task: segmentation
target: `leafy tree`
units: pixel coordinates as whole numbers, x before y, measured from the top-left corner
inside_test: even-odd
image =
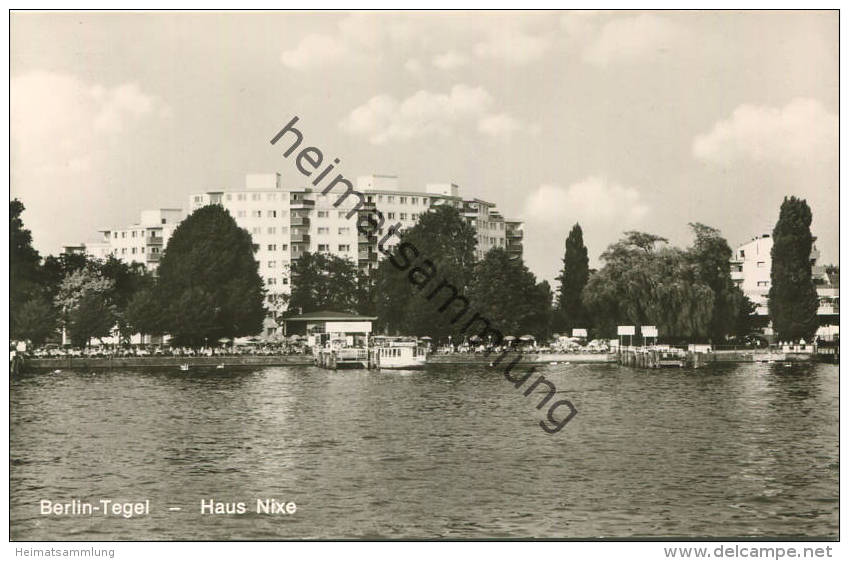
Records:
[[[134,295],[142,289],[151,287],[154,283],[154,277],[143,264],[136,262],[128,264],[110,255],[99,265],[99,270],[103,277],[113,281],[113,287],[110,296],[111,301],[120,309],[125,309],[127,305]]]
[[[32,233],[24,227],[21,216],[26,207],[17,198],[10,202],[9,212],[10,224],[9,288],[11,328],[11,336],[21,338],[16,321],[18,310],[31,298],[38,292],[40,279],[39,274],[39,269],[41,258],[38,252],[32,247]]]
[[[689,223],[696,239],[686,253],[696,278],[710,288],[713,293],[713,308],[708,333],[714,343],[720,343],[725,336],[736,331],[738,316],[745,308],[744,295],[731,279],[730,271],[731,248],[717,229],[698,223]]]
[[[461,336],[466,319],[456,319],[463,306],[462,300],[451,300],[453,289],[462,298],[468,289],[474,274],[476,233],[453,206],[441,205],[422,215],[414,226],[404,231],[399,246],[393,250],[385,249],[402,266],[406,259],[399,254],[404,243],[409,257],[407,267],[397,267],[390,256],[382,260],[375,272],[375,306],[383,329],[392,332],[431,337],[437,340],[452,336],[456,339]],[[451,286],[437,289],[443,281]],[[410,248],[415,248],[416,256]]]
[[[68,319],[72,344],[81,348],[87,346],[91,338],[101,338],[110,336],[116,322],[114,306],[108,303],[107,298],[101,293],[92,291],[84,293],[76,305],[69,314]]]
[[[548,283],[537,284],[534,276],[521,260],[512,259],[503,248],[494,248],[488,252],[476,266],[474,279],[469,287],[468,296],[474,309],[504,335],[518,336],[531,333],[539,337],[544,337],[550,323],[551,301],[551,291]]]
[[[736,300],[737,311],[734,326],[732,332],[736,337],[741,338],[751,334],[757,327],[754,321],[753,315],[757,309],[757,305],[752,302],[749,298],[740,292],[740,296]]]
[[[115,282],[102,276],[95,263],[90,262],[85,267],[67,274],[58,287],[53,303],[60,314],[60,324],[70,331],[71,341],[76,346],[86,346],[91,337],[102,337],[108,335],[115,324],[116,317],[113,308],[109,307],[109,313],[104,316],[104,320],[108,319],[111,323],[108,330],[102,335],[103,331],[89,316],[90,310],[96,310],[101,303],[105,306],[109,306],[109,299]],[[87,302],[88,307],[82,315],[76,314],[81,302],[88,296],[98,297]],[[76,328],[83,329],[79,334],[74,332]],[[75,318],[79,321],[75,328]]]
[[[162,316],[160,303],[157,299],[157,292],[151,287],[144,287],[134,294],[128,303],[124,312],[124,319],[130,333],[136,333],[152,335],[157,335],[163,333],[162,326]]]
[[[130,301],[137,293],[154,285],[154,277],[143,264],[135,262],[128,264],[110,255],[106,260],[99,264],[99,269],[103,277],[111,280],[113,285],[109,295],[109,300],[115,307],[116,321],[119,333],[122,339],[126,341],[135,332],[127,318],[127,308]]]
[[[77,307],[84,296],[91,293],[99,294],[105,299],[109,299],[114,287],[114,281],[106,278],[101,274],[94,264],[90,264],[84,268],[73,271],[65,276],[58,288],[54,302],[65,318]]]
[[[321,310],[352,312],[359,307],[361,297],[360,290],[361,277],[358,272],[357,266],[353,261],[335,255],[305,252],[292,265],[292,292],[288,303],[289,309],[305,313]]]
[[[363,271],[358,271],[357,274],[356,309],[357,313],[361,315],[372,316],[376,316],[376,304],[375,283],[373,277]]]
[[[39,346],[56,333],[57,317],[54,307],[43,298],[39,297],[27,301],[16,310],[13,320],[16,327],[16,337],[31,341],[35,346]]]
[[[781,340],[792,341],[803,339],[810,341],[816,331],[818,322],[817,313],[819,302],[811,274],[811,252],[814,239],[810,231],[812,213],[805,200],[794,197],[785,197],[780,210],[779,218],[773,231],[771,282],[769,293],[769,314],[775,331]]]
[[[197,347],[224,337],[232,338],[257,334],[261,331],[265,310],[263,306],[264,289],[253,252],[252,240],[249,233],[239,227],[227,211],[218,205],[208,205],[197,210],[177,226],[161,259],[159,268],[158,299],[163,309],[162,330],[171,334],[175,343]]]
[[[560,286],[557,296],[557,329],[569,332],[575,327],[586,327],[586,316],[582,299],[582,292],[588,281],[589,275],[589,270],[587,250],[583,241],[583,234],[580,226],[577,222],[571,230],[565,242],[565,253],[562,260],[563,266],[560,273],[556,280],[560,282]]]
[[[40,271],[40,278],[43,294],[51,301],[55,300],[60,286],[65,278],[70,274],[79,270],[91,267],[97,267],[97,265],[89,256],[82,254],[70,254],[64,253],[57,256],[47,256],[44,261]]]
[[[608,248],[601,256],[605,266],[591,277],[584,292],[584,303],[594,316],[597,328],[596,335],[613,336],[617,324],[657,326],[661,335],[670,338],[703,338],[708,335],[714,302],[713,292],[699,277],[688,255],[682,250],[665,246],[666,240],[658,236],[640,232],[626,232],[626,237]]]
[[[553,303],[554,295],[550,285],[547,281],[543,280],[535,285],[534,289],[530,294],[530,298],[534,312],[528,321],[527,328],[522,330],[524,332],[529,332],[537,337],[538,340],[546,340],[551,336],[554,317]]]

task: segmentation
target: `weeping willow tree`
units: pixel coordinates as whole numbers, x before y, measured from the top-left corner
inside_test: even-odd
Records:
[[[673,339],[700,340],[715,337],[715,315],[717,297],[725,297],[712,286],[706,271],[716,274],[716,267],[709,267],[710,259],[717,259],[713,253],[706,254],[702,243],[686,250],[667,246],[667,239],[647,233],[631,231],[626,233],[624,238],[608,247],[601,257],[604,266],[591,276],[584,292],[584,304],[594,319],[597,336],[615,336],[617,325],[656,325],[662,337]],[[706,230],[694,228],[698,240]],[[730,271],[724,273],[730,283]]]

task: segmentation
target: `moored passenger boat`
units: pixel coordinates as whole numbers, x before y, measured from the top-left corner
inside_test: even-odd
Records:
[[[426,363],[428,351],[426,343],[414,337],[390,337],[378,336],[374,338],[373,350],[375,354],[375,360],[377,368],[394,369],[410,369],[423,368]]]

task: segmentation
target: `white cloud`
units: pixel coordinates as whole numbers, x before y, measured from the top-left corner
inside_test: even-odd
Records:
[[[452,70],[466,65],[470,62],[467,56],[456,51],[450,51],[433,56],[432,63],[436,68],[444,70]]]
[[[138,85],[130,83],[111,87],[87,83],[72,75],[39,71],[12,78],[10,88],[10,129],[16,174],[28,174],[46,172],[80,172],[90,170],[93,164],[92,160],[100,155],[113,139],[149,117],[167,115],[167,108],[156,98],[142,91]]]
[[[529,196],[523,209],[526,220],[550,226],[559,226],[575,220],[588,224],[615,227],[620,230],[636,224],[648,214],[650,209],[637,189],[610,182],[603,177],[591,176],[565,187],[545,183]]]
[[[394,140],[407,140],[421,136],[453,134],[460,126],[478,125],[478,130],[486,134],[504,136],[524,128],[520,121],[504,113],[495,115],[490,111],[494,103],[492,96],[483,88],[457,84],[447,93],[437,93],[421,90],[402,101],[388,95],[375,96],[364,104],[356,108],[340,123],[340,127],[349,134],[367,137],[375,145]]]
[[[566,32],[567,38],[580,52],[583,60],[591,65],[604,66],[621,62],[632,62],[651,58],[672,50],[686,38],[686,31],[678,24],[664,17],[651,13],[643,13],[632,16],[617,17],[600,25],[598,12],[576,12],[564,14],[560,22],[561,28]]]
[[[478,123],[478,130],[484,134],[495,137],[508,137],[517,132],[525,132],[531,134],[538,134],[540,129],[538,125],[527,125],[518,119],[506,113],[500,113],[482,116]]]
[[[281,61],[287,67],[301,71],[329,65],[380,59],[383,52],[397,52],[393,45],[408,43],[419,35],[415,20],[403,14],[354,13],[343,18],[338,22],[330,33],[311,33],[305,36],[292,48],[284,51],[281,55]]]
[[[499,60],[508,63],[518,65],[526,64],[542,58],[551,48],[554,42],[554,36],[549,33],[535,33],[519,29],[496,29],[486,40],[478,42],[474,48],[475,54],[479,57]]]
[[[342,18],[329,32],[308,34],[280,55],[283,64],[292,69],[301,70],[333,64],[382,60],[397,55],[404,57],[417,56],[430,61],[437,68],[446,70],[455,69],[468,64],[474,56],[514,64],[525,64],[542,58],[556,43],[556,19],[546,14],[525,13],[513,14],[489,13],[482,17],[475,13],[355,13]],[[446,52],[446,44],[452,48]]]
[[[781,107],[773,107],[744,104],[736,108],[730,118],[717,122],[709,132],[697,136],[693,142],[693,154],[697,159],[720,164],[727,164],[739,161],[767,162],[788,165],[805,165],[813,163],[831,161],[837,158],[838,142],[838,116],[828,111],[818,100],[798,98]]]
[[[332,35],[314,34],[309,34],[302,39],[294,49],[284,51],[281,55],[281,61],[285,66],[297,70],[303,70],[308,68],[332,64],[343,60],[351,52],[349,46],[339,39]]]

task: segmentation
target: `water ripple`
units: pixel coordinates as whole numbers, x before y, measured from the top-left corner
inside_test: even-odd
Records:
[[[494,369],[437,367],[405,376],[384,372],[330,372],[306,367],[181,373],[168,370],[27,375],[12,379],[10,433],[11,533],[14,540],[315,539],[599,537],[838,536],[838,368],[827,365],[801,365],[789,370],[765,364],[731,365],[699,370],[642,371],[610,365],[546,365],[539,369],[580,412],[559,434],[547,435],[538,426],[546,411],[535,409],[540,395],[523,396]],[[151,500],[151,515],[135,519],[49,517],[38,514],[38,500]],[[297,502],[297,513],[286,518],[250,513],[257,497]],[[201,499],[248,502],[247,515],[210,516],[199,513]]]

